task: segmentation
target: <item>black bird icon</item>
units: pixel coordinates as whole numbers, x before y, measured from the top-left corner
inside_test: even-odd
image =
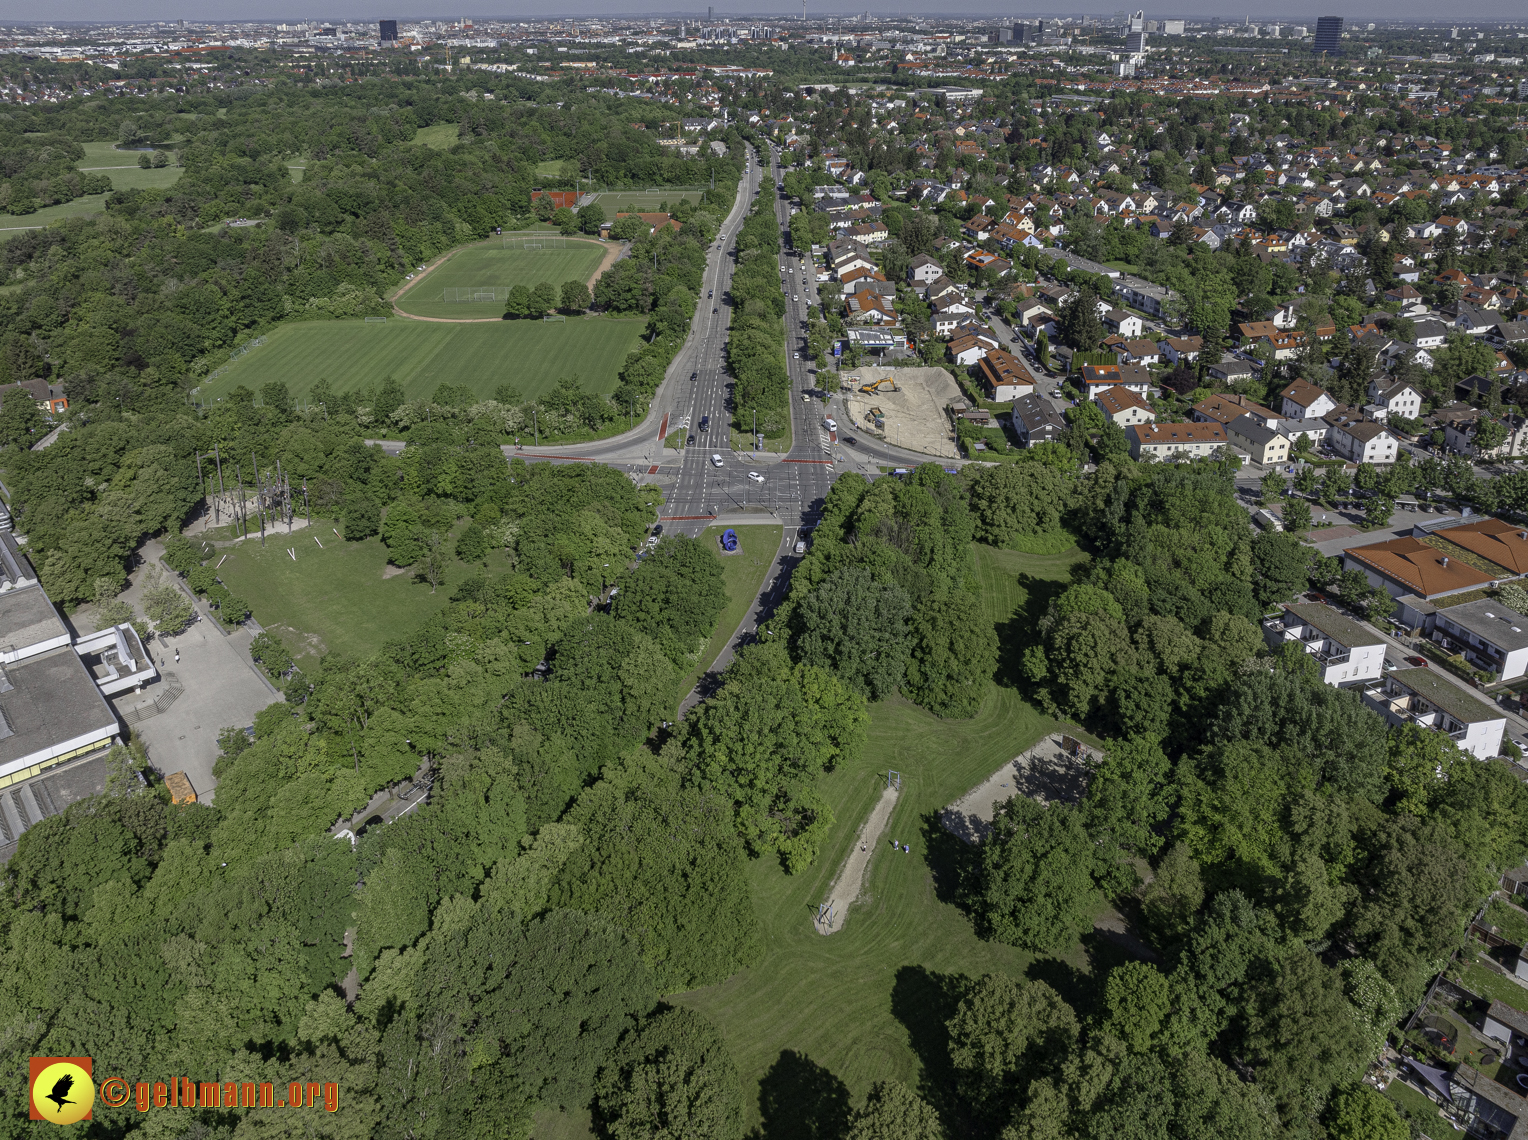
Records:
[[[56,1081],[45,1099],[52,1101],[57,1105],[61,1113],[65,1105],[77,1103],[68,1099],[68,1094],[71,1090],[74,1082],[74,1077],[69,1074],[65,1074]]]

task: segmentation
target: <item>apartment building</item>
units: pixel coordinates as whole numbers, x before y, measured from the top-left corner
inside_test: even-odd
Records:
[[[1380,635],[1327,605],[1312,603],[1286,604],[1282,615],[1264,621],[1264,637],[1275,652],[1285,642],[1297,642],[1320,665],[1322,681],[1335,687],[1352,686],[1382,677],[1386,643]]]

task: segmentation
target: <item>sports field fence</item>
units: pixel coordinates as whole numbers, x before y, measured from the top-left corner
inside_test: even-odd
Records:
[[[565,235],[556,233],[536,231],[523,231],[503,234],[501,240],[501,248],[507,249],[526,250],[562,249],[567,247],[567,239]]]

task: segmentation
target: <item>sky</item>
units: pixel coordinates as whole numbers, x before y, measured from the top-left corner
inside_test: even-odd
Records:
[[[0,23],[27,21],[241,20],[248,19],[316,20],[470,16],[507,19],[564,16],[591,18],[601,15],[638,16],[704,15],[707,4],[666,1],[662,10],[640,0],[522,0],[497,11],[381,11],[376,0],[313,0],[310,8],[300,0],[51,0],[41,6],[33,0],[0,0]],[[1147,10],[1148,18],[1225,16],[1236,19],[1249,14],[1257,23],[1310,21],[1319,15],[1343,15],[1350,23],[1390,19],[1515,20],[1528,32],[1528,11],[1522,0],[1474,0],[1466,4],[1441,6],[1434,0],[1342,0],[1341,4],[1292,3],[1231,8],[1219,0],[1172,0],[1172,10]],[[1021,7],[967,0],[954,12],[951,5],[937,6],[925,0],[904,0],[856,3],[852,0],[809,0],[809,14],[846,15],[868,9],[874,14],[949,16],[963,14],[993,19],[994,23],[1051,15],[1074,16],[1081,13],[1111,16],[1123,5],[1102,0],[1081,0],[1075,8]],[[714,3],[717,14],[738,18],[778,19],[800,13],[800,4],[785,0]]]

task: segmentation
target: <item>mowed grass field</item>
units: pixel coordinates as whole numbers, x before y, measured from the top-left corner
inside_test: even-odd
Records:
[[[505,309],[504,293],[496,294],[501,299],[478,302],[452,302],[443,300],[447,290],[486,288],[506,289],[520,284],[530,288],[545,280],[560,290],[565,281],[576,280],[587,283],[596,271],[609,248],[599,242],[567,240],[564,247],[538,250],[504,249],[493,238],[487,243],[464,247],[396,297],[394,303],[400,310],[422,316],[457,319],[502,317]]]
[[[699,537],[715,554],[721,564],[728,603],[719,616],[715,629],[696,666],[680,685],[677,699],[681,701],[688,695],[701,675],[710,669],[749,609],[780,546],[783,527],[779,524],[733,526],[739,540],[740,552],[725,555],[720,552],[719,537],[728,527],[712,526],[705,529]]]
[[[386,577],[388,553],[378,537],[348,543],[333,533],[335,524],[315,519],[313,526],[290,533],[268,533],[263,549],[257,536],[221,550],[229,554],[217,572],[229,590],[245,599],[259,624],[280,637],[304,669],[310,671],[328,651],[361,658],[379,650],[386,641],[408,634],[445,606],[457,583],[483,570],[449,559],[446,580],[432,595],[428,584],[415,582],[407,572]],[[487,572],[500,574],[508,569],[501,552],[496,552]],[[295,562],[287,553],[288,547],[296,552]]]
[[[200,389],[198,399],[213,403],[241,384],[254,392],[270,381],[282,381],[294,398],[303,398],[320,379],[327,379],[336,393],[374,385],[389,376],[397,380],[409,399],[428,398],[441,383],[463,384],[488,399],[499,384],[513,384],[527,400],[551,390],[559,378],[577,373],[587,391],[606,393],[615,390],[618,370],[640,338],[646,323],[644,319],[573,318],[565,322],[500,321],[478,324],[442,324],[390,317],[384,325],[356,320],[303,323],[281,327],[268,334],[268,343],[245,354],[221,377]]]
[[[1057,725],[1007,687],[994,685],[975,718],[944,721],[896,696],[873,707],[867,746],[856,761],[828,775],[820,785],[838,820],[817,864],[801,876],[786,876],[774,860],[757,860],[748,867],[755,904],[765,932],[766,953],[760,964],[718,985],[678,995],[673,1000],[701,1011],[721,1027],[745,1082],[745,1109],[766,1140],[812,1134],[790,1123],[810,1118],[813,1098],[835,1090],[860,1101],[875,1080],[895,1078],[917,1088],[926,1064],[937,1064],[946,1017],[942,975],[993,972],[1042,977],[1069,996],[1085,981],[1099,957],[1113,962],[1109,944],[1087,941],[1059,960],[1038,960],[1009,946],[979,941],[966,915],[941,897],[927,853],[931,836],[940,837],[934,815]],[[901,771],[904,788],[885,837],[911,845],[911,854],[892,854],[888,844],[872,861],[863,900],[850,909],[842,932],[824,938],[810,921],[885,784],[887,769]],[[1083,556],[1077,551],[1041,556],[977,547],[984,611],[1000,628],[1066,581],[1070,565]],[[545,1135],[557,1134],[549,1118]]]
[[[177,182],[183,172],[182,168],[172,165],[157,169],[143,169],[137,166],[138,151],[119,151],[111,141],[84,142],[85,157],[75,164],[77,169],[110,177],[114,190],[149,189],[167,188]],[[0,231],[41,228],[67,217],[86,216],[104,212],[106,194],[95,194],[41,209],[26,215],[0,214]]]
[[[663,202],[667,202],[671,211],[683,198],[698,206],[702,192],[691,190],[664,190],[654,194],[647,193],[643,190],[601,191],[594,200],[605,212],[607,218],[613,218],[616,212],[657,212]]]

